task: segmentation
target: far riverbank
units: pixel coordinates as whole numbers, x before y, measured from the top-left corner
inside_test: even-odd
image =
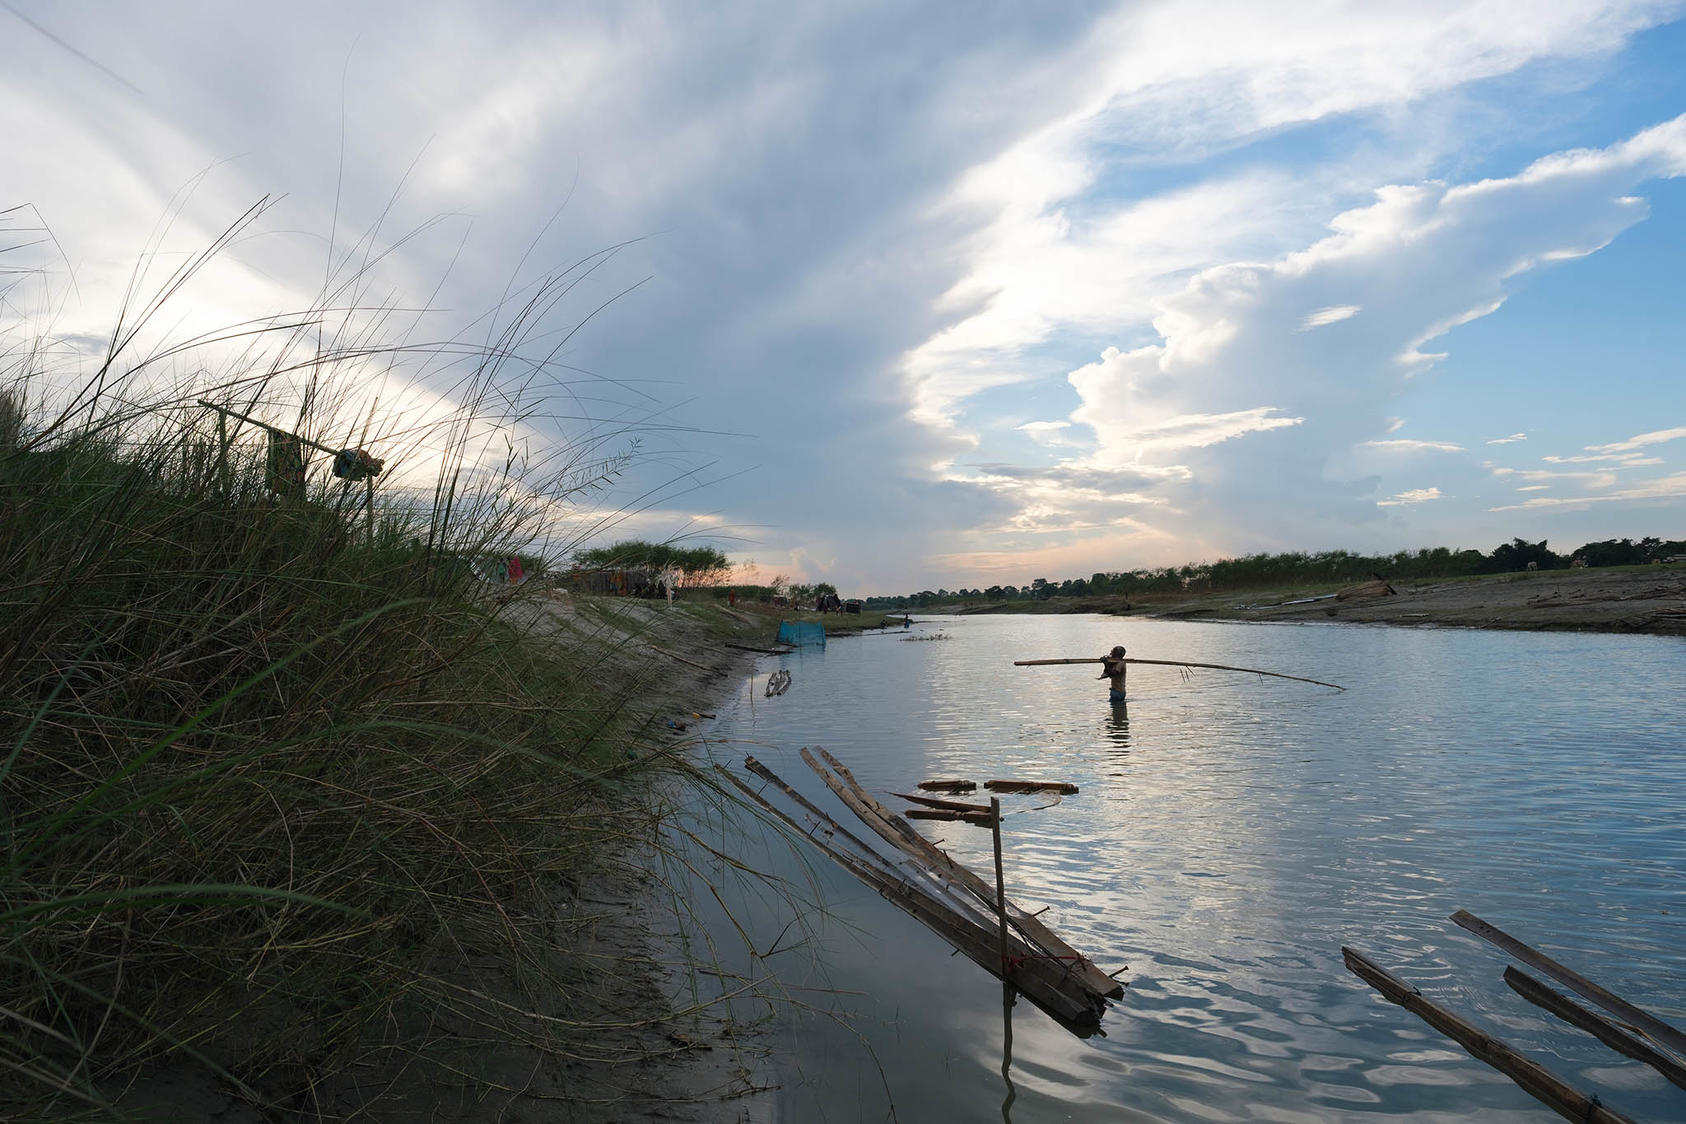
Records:
[[[1524,630],[1623,632],[1686,636],[1686,563],[1625,568],[1559,570],[1489,575],[1435,581],[1397,580],[1366,586],[1309,586],[1199,594],[1158,594],[1131,598],[1099,597],[957,605],[936,610],[957,613],[1100,613],[1178,620],[1261,621],[1312,623],[1328,622]]]

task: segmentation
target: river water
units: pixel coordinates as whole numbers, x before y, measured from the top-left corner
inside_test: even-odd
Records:
[[[933,777],[1020,777],[1075,782],[1081,791],[1048,808],[1036,797],[1003,797],[1007,891],[1108,972],[1126,966],[1127,993],[1103,1018],[1104,1035],[1080,1041],[1022,1000],[1005,1020],[999,983],[810,847],[792,848],[761,828],[705,823],[702,838],[787,884],[772,894],[703,853],[696,864],[724,893],[698,916],[723,967],[783,989],[790,1003],[738,1006],[741,1017],[763,1017],[776,1054],[779,1120],[1081,1120],[1324,1121],[1389,1116],[1413,1120],[1554,1120],[1535,1100],[1344,970],[1339,947],[1349,944],[1616,1109],[1641,1119],[1686,1119],[1686,1092],[1527,1004],[1502,984],[1503,955],[1446,919],[1464,907],[1676,1024],[1686,1023],[1686,642],[1669,638],[1366,627],[1208,624],[1064,616],[985,616],[924,620],[905,633],[870,634],[768,660],[707,729],[705,752],[737,771],[749,752],[859,832],[859,828],[796,756],[800,746],[826,746],[880,797]],[[1014,659],[1096,656],[1122,642],[1133,656],[1259,667],[1344,684],[1346,691],[1228,672],[1132,666],[1128,707],[1109,707],[1098,666],[1014,668]],[[980,873],[992,869],[988,830],[929,822],[920,828]],[[767,699],[760,685],[777,666],[793,672],[788,693]]]

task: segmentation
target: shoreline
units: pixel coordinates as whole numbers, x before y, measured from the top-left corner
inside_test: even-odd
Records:
[[[1613,569],[1536,571],[1436,580],[1388,580],[1358,586],[1284,587],[1218,593],[1139,596],[1129,601],[1119,598],[1055,598],[1044,601],[927,608],[965,615],[984,613],[1093,613],[1167,620],[1302,623],[1342,622],[1409,627],[1448,627],[1535,631],[1591,631],[1686,637],[1686,564]]]
[[[620,974],[603,980],[598,1002],[605,1013],[636,1008],[645,1021],[623,1028],[621,1057],[612,1061],[569,1060],[551,1078],[485,1101],[465,1119],[473,1124],[500,1119],[533,1103],[562,1101],[573,1124],[605,1124],[649,1116],[695,1124],[758,1124],[775,1119],[776,1065],[763,1029],[733,1020],[721,999],[694,1003],[687,980],[710,967],[687,948],[675,893],[661,876],[646,843],[597,885],[578,888],[573,899],[601,912],[589,949],[569,950],[590,956],[601,949]],[[818,615],[760,604],[681,600],[672,604],[628,598],[545,592],[536,601],[529,633],[536,642],[577,642],[601,647],[605,690],[621,682],[637,682],[641,691],[631,722],[649,751],[690,758],[720,705],[743,688],[763,655],[776,654],[774,636],[782,619],[821,619]],[[876,613],[851,618],[829,613],[822,618],[829,636],[858,635],[885,626]],[[657,785],[648,798],[655,807],[681,795],[688,780],[678,773]]]

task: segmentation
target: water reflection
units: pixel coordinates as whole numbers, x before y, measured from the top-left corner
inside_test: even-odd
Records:
[[[1001,1112],[1004,1124],[1011,1124],[1011,1108],[1018,1094],[1010,1073],[1012,1058],[1012,1013],[1016,1000],[1016,990],[1011,983],[1003,980],[1003,1057],[1001,1071],[1006,1091],[1001,1107]]]
[[[1105,729],[1106,738],[1118,752],[1119,758],[1128,758],[1131,743],[1129,714],[1127,703],[1120,702],[1111,706]]]

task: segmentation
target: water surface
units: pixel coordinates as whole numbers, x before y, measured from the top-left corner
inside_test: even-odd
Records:
[[[1323,1120],[1370,1118],[1540,1120],[1555,1118],[1511,1083],[1346,972],[1338,948],[1348,943],[1618,1110],[1642,1119],[1686,1119],[1686,1093],[1518,999],[1502,984],[1503,955],[1445,919],[1465,907],[1677,1024],[1686,1022],[1686,833],[1683,820],[1686,643],[1670,638],[1319,626],[1197,624],[1057,616],[934,619],[905,634],[866,635],[769,661],[710,726],[708,752],[733,764],[749,751],[854,827],[796,755],[802,745],[825,745],[879,795],[931,777],[1028,777],[1076,782],[1082,792],[1039,811],[1037,797],[1004,797],[1008,892],[1108,971],[1128,965],[1126,995],[1103,1019],[1106,1036],[1079,1041],[1023,1001],[1012,1013],[1011,1085],[1004,1079],[1002,990],[993,978],[809,848],[801,857],[760,837],[721,830],[717,843],[822,900],[825,912],[792,927],[789,909],[727,887],[734,917],[768,959],[732,961],[745,972],[772,972],[804,1006],[777,1016],[782,1120]],[[1110,708],[1098,666],[1013,668],[1013,659],[1098,655],[1120,642],[1135,656],[1254,666],[1345,684],[1347,692],[1235,673],[1132,667],[1128,707]],[[921,829],[980,872],[991,867],[988,831],[928,822]],[[784,697],[763,698],[759,683],[779,665],[795,677]]]

